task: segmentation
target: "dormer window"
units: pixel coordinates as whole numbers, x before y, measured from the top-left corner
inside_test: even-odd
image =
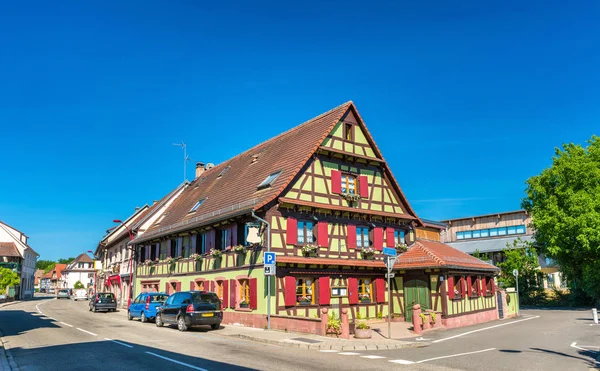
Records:
[[[266,188],[271,186],[274,181],[278,178],[281,173],[281,171],[276,171],[278,172],[273,173],[266,177],[266,179],[258,185],[258,189],[261,189]]]
[[[205,200],[206,199],[202,199],[198,201],[194,205],[190,210],[189,213],[194,212],[202,205]]]
[[[353,128],[354,126],[350,123],[345,123],[344,126],[344,137],[346,141],[353,141]]]

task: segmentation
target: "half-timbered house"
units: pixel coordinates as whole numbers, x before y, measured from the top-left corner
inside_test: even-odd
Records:
[[[144,234],[135,241],[139,262],[137,270],[136,291],[157,290],[169,292],[199,289],[215,291],[223,301],[224,323],[235,322],[262,328],[266,324],[267,300],[267,281],[264,275],[263,254],[268,248],[277,254],[277,271],[271,286],[272,323],[274,328],[320,333],[319,312],[324,307],[334,311],[347,307],[351,318],[385,316],[390,310],[397,318],[410,320],[412,305],[418,303],[425,308],[438,311],[449,324],[459,323],[451,319],[469,314],[476,320],[494,319],[493,276],[496,268],[439,242],[439,224],[421,221],[408,202],[383,156],[352,102],[348,102],[267,141],[216,166],[199,164],[193,181]],[[392,282],[392,304],[389,308],[382,252],[383,247],[392,247],[404,252],[396,263],[396,275]]]

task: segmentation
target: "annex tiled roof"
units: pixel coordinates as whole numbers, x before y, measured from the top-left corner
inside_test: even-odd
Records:
[[[21,257],[21,256],[14,242],[0,242],[0,257]]]
[[[86,253],[82,253],[74,259],[74,262],[90,263],[93,262],[93,258],[92,260]]]
[[[420,268],[451,268],[462,269],[479,270],[498,271],[498,268],[440,242],[419,239],[414,244],[409,247],[408,251],[400,255],[396,263],[401,269]]]
[[[379,260],[344,259],[320,258],[308,258],[297,256],[277,256],[277,262],[303,264],[318,265],[341,266],[375,267],[380,268],[385,268],[383,261]]]

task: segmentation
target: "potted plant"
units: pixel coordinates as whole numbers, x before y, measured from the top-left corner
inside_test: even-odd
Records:
[[[359,201],[361,198],[359,194],[344,194],[343,196],[347,201],[354,202]]]
[[[175,263],[176,261],[176,259],[172,257],[170,257],[166,259],[167,264],[169,264],[170,265]]]
[[[301,250],[304,256],[309,256],[317,252],[317,246],[311,244],[307,244],[307,245],[302,246]]]
[[[146,262],[146,265],[150,267],[153,267],[155,264],[155,262],[151,260],[150,260]]]
[[[334,312],[330,312],[328,319],[326,331],[326,334],[338,336],[341,334],[341,321]]]
[[[369,294],[359,294],[359,299],[361,303],[369,303],[371,302],[371,298]]]
[[[245,300],[244,300],[240,302],[239,305],[240,308],[248,308],[249,306],[249,302]]]
[[[209,253],[212,257],[217,258],[221,256],[223,251],[212,248],[213,249],[210,249]]]
[[[355,324],[355,331],[354,329],[355,334],[354,337],[358,339],[370,339],[372,336],[372,331],[370,327],[365,321],[360,321]]]
[[[431,327],[430,322],[428,319],[426,314],[424,313],[420,313],[419,316],[420,317],[422,321],[421,325],[423,330],[430,329]]]
[[[197,261],[201,261],[202,259],[202,255],[195,253],[191,255],[190,254],[190,258],[193,260]]]
[[[395,247],[397,252],[399,253],[403,253],[407,251],[408,247],[407,244],[403,243],[397,243]]]
[[[375,251],[373,248],[369,247],[365,248],[363,248],[360,252],[363,259],[371,260],[374,257]]]
[[[242,254],[246,252],[246,249],[244,245],[238,244],[233,247],[234,252],[237,254]]]
[[[309,296],[298,296],[297,299],[299,304],[302,305],[308,305],[312,304],[312,298]]]

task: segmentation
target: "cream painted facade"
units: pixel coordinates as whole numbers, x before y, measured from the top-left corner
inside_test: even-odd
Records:
[[[28,238],[25,234],[14,228],[0,221],[0,242],[13,242],[22,258],[18,270],[20,277],[19,299],[27,299],[33,297],[36,266],[37,259],[39,255],[28,245]]]

